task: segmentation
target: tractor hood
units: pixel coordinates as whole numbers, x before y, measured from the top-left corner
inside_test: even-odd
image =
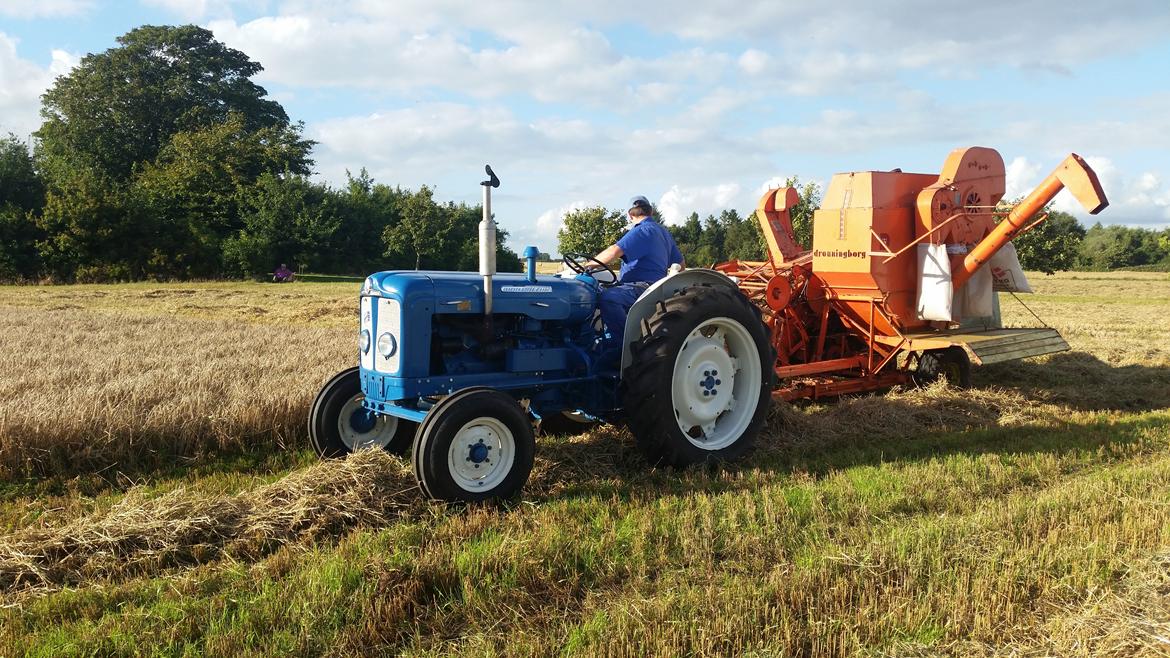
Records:
[[[537,276],[535,281],[531,281],[522,274],[501,273],[493,277],[493,314],[520,314],[540,320],[582,321],[592,314],[596,304],[598,289],[594,282],[575,279],[563,279],[553,275]],[[435,314],[483,314],[483,277],[473,272],[409,271],[379,272],[368,277],[362,287],[362,295],[396,298],[408,309],[430,306]]]

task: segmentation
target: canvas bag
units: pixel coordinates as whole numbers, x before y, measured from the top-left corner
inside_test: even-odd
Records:
[[[917,304],[916,304],[918,319],[936,321],[952,321],[953,286],[949,258],[946,245],[921,244],[917,245],[917,254],[919,278]]]
[[[1033,293],[1021,267],[1015,247],[1009,241],[990,258],[985,267],[990,271],[993,281],[993,287],[995,291],[1004,292],[1012,292]]]

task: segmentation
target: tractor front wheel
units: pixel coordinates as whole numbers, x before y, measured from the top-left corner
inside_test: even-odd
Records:
[[[413,452],[414,473],[424,493],[431,498],[453,502],[469,502],[512,497],[518,493],[526,482],[533,465],[535,446],[533,427],[526,413],[511,396],[496,390],[474,388],[457,392],[441,401],[430,410],[415,436]]]
[[[622,375],[626,389],[624,400],[629,425],[643,454],[652,462],[682,467],[697,463],[730,460],[741,456],[751,447],[764,422],[772,391],[774,353],[757,309],[739,292],[730,288],[699,285],[684,290],[659,304],[657,310],[643,325],[643,336],[633,347],[633,359]]]
[[[311,444],[319,456],[327,458],[343,457],[357,450],[368,447],[380,447],[394,454],[402,455],[409,449],[417,425],[412,422],[368,411],[361,406],[364,398],[361,388],[359,369],[355,367],[339,372],[323,386],[312,405],[308,422],[308,428]]]

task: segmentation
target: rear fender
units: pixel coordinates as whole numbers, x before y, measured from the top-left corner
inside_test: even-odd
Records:
[[[621,368],[623,372],[632,360],[631,345],[642,337],[641,322],[654,314],[657,303],[673,296],[682,290],[697,285],[725,286],[733,290],[739,290],[732,280],[720,272],[708,269],[687,269],[675,274],[671,274],[648,287],[631,307],[624,328]]]

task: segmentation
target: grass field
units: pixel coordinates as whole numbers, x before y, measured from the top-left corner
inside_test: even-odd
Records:
[[[507,507],[455,508],[422,502],[405,461],[374,452],[320,464],[306,447],[304,416],[321,382],[354,361],[357,283],[347,282],[90,285],[0,289],[0,656],[123,655],[747,655],[1170,656],[1170,277],[1163,273],[1069,273],[1032,279],[1039,293],[1022,299],[1069,340],[1072,352],[975,370],[975,389],[961,392],[943,386],[775,409],[758,449],[744,462],[720,469],[654,470],[642,461],[627,434],[617,427],[543,441],[523,500]],[[1034,325],[1033,317],[1011,297],[1002,300],[1008,324]]]

